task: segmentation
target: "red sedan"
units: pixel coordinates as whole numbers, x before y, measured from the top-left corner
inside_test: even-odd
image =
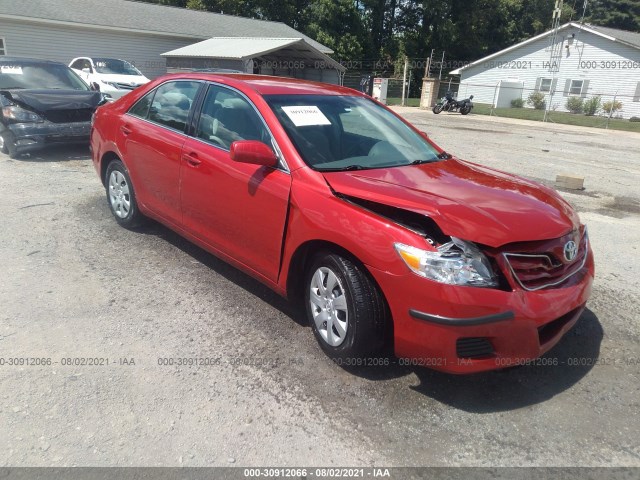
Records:
[[[552,348],[577,321],[589,297],[594,276],[594,263],[586,229],[570,205],[552,190],[540,184],[453,157],[385,106],[352,89],[292,79],[244,75],[199,74],[166,75],[97,110],[91,132],[92,157],[117,223],[130,228],[149,216],[291,299],[303,302],[310,325],[323,351],[343,365],[381,363],[380,355],[390,346],[402,364],[422,365],[453,373],[468,373],[501,368],[536,358]]]

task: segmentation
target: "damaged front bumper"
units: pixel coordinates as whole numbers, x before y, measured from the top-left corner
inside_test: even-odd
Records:
[[[410,273],[399,275],[369,267],[370,272],[385,294],[394,320],[394,350],[403,365],[423,366],[450,373],[463,374],[493,370],[530,363],[549,351],[574,326],[584,309],[591,292],[594,276],[593,252],[589,249],[586,262],[579,272],[558,287],[529,291],[517,287],[506,290],[443,285],[421,279]],[[543,361],[555,363],[558,359],[549,358]]]
[[[42,123],[23,123],[11,124],[6,127],[13,135],[13,139],[17,153],[21,154],[42,149],[50,145],[57,144],[80,143],[88,143],[91,125],[89,121],[62,123],[55,123],[46,121]]]

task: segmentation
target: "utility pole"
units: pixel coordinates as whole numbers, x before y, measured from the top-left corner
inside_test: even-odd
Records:
[[[403,77],[402,92],[402,98],[401,105],[405,107],[405,101],[406,85],[406,81],[408,65],[409,61],[408,62],[408,57],[405,56],[404,69]]]

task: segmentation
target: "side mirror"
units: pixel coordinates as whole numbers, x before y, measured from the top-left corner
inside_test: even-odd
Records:
[[[87,67],[83,68],[80,70],[85,73],[90,74],[91,72],[91,68]]]
[[[91,90],[94,91],[100,92],[100,87],[98,83],[96,82],[91,82],[90,87]]]
[[[230,153],[231,159],[237,162],[272,167],[276,167],[278,160],[275,154],[271,148],[265,144],[259,141],[247,140],[233,142],[230,147]]]

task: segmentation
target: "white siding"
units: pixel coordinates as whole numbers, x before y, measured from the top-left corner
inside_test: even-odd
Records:
[[[561,32],[559,40],[563,42],[559,70],[555,75],[556,81],[556,90],[550,104],[551,108],[560,111],[566,111],[565,105],[567,98],[565,90],[568,80],[583,80],[587,85],[587,91],[581,96],[589,98],[598,95],[602,95],[602,101],[612,100],[617,92],[617,100],[623,103],[623,109],[615,114],[627,118],[640,115],[640,82],[640,50],[585,31],[580,31],[573,27]],[[524,82],[523,98],[525,102],[530,93],[539,87],[539,79],[553,77],[549,69],[550,53],[548,49],[550,38],[546,37],[491,59],[462,71],[459,99],[474,94],[474,102],[492,104],[498,81],[515,80]],[[567,49],[572,34],[577,35]]]
[[[30,23],[4,19],[0,19],[0,37],[5,38],[5,47],[10,56],[17,56],[39,58],[57,61],[67,64],[75,57],[84,56],[101,56],[125,59],[131,62],[148,77],[152,78],[166,73],[165,59],[159,54],[194,43],[194,39],[185,39],[144,34],[100,30],[80,27],[76,28],[38,23]]]

